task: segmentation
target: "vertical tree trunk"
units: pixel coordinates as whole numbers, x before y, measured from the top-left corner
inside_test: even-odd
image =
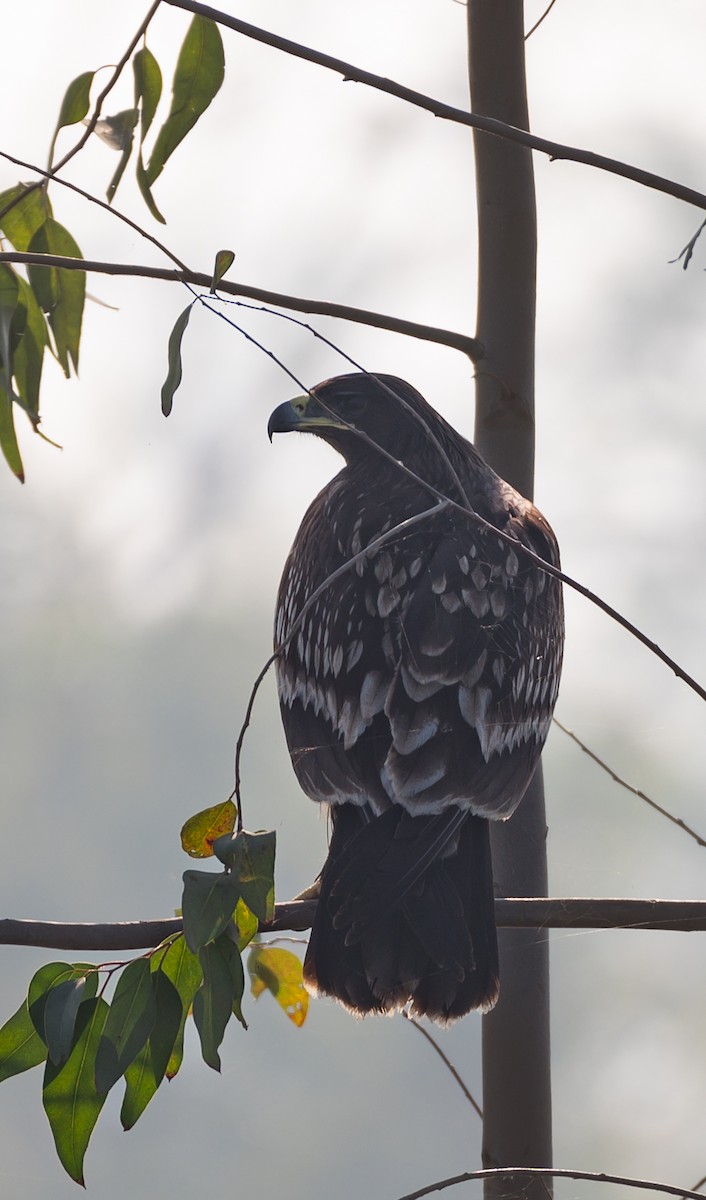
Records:
[[[532,497],[534,464],[534,345],[536,285],[536,212],[531,152],[481,133],[474,134],[479,241],[477,333],[486,353],[477,370],[475,443],[494,469],[527,496]],[[500,931],[501,994],[496,1010],[483,1019],[484,1166],[552,1166],[548,962],[548,942],[535,931]],[[523,0],[468,0],[469,67],[472,110],[529,129],[525,74]],[[512,820],[494,825],[491,832],[496,893],[505,896],[539,896],[547,894],[546,831],[541,768]],[[486,1183],[486,1198],[546,1197],[549,1181],[507,1178]]]

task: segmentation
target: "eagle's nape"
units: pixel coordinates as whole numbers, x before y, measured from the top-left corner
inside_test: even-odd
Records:
[[[271,414],[269,433],[300,429],[322,436],[344,456],[347,464],[313,502],[295,539],[280,586],[275,635],[281,711],[294,768],[304,792],[331,807],[332,836],[304,970],[307,984],[360,1014],[406,1007],[442,1022],[493,1005],[499,990],[487,820],[510,816],[527,788],[548,730],[561,668],[563,621],[560,585],[490,530],[451,508],[411,527],[401,524],[429,508],[429,487],[466,503],[492,526],[558,567],[556,541],[540,513],[491,471],[472,447],[408,385],[392,376],[353,375],[328,381]],[[398,468],[397,459],[424,482],[418,484]]]

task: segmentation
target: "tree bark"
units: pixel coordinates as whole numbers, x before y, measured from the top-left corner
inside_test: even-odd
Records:
[[[476,130],[474,137],[479,254],[477,336],[486,353],[477,368],[475,443],[489,464],[528,498],[534,493],[534,346],[536,295],[536,210],[531,152]],[[511,1166],[550,1167],[552,1163],[548,950],[546,937],[518,929],[499,933],[501,985],[500,1000],[495,1010],[483,1019],[483,1167],[490,1168]],[[468,0],[469,71],[472,110],[524,129],[529,129],[525,71],[523,5],[521,0]],[[546,829],[542,775],[539,768],[518,811],[509,822],[493,825],[491,836],[496,892],[502,896],[547,896]],[[547,1180],[519,1176],[485,1181],[485,1200],[523,1196],[547,1199]]]

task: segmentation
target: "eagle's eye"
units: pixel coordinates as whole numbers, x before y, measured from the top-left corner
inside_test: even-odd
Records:
[[[354,419],[362,415],[368,407],[369,397],[356,393],[352,393],[343,397],[341,408],[341,415],[348,419]]]

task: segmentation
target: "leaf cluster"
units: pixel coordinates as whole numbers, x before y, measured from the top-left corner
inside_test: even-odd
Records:
[[[180,50],[174,74],[170,109],[145,163],[144,146],[162,94],[162,71],[152,51],[144,44],[132,57],[134,95],[131,107],[86,123],[96,71],[83,72],[70,83],[64,95],[50,146],[48,175],[42,185],[19,183],[0,194],[0,234],[16,251],[82,258],[82,254],[72,234],[54,218],[49,193],[57,138],[62,130],[83,122],[121,156],[107,188],[107,200],[111,204],[136,146],[136,182],[150,212],[159,223],[166,223],[151,190],[172,154],[195,125],[221,87],[224,77],[224,49],[217,23],[196,15],[190,24]],[[77,371],[86,286],[85,271],[31,265],[26,279],[8,264],[0,264],[0,448],[11,471],[23,483],[24,470],[15,427],[16,407],[25,413],[34,431],[40,433],[39,397],[45,349],[51,351],[67,377]]]
[[[43,1104],[62,1166],[77,1183],[84,1184],[83,1163],[89,1141],[109,1091],[122,1080],[125,1086],[120,1116],[124,1130],[133,1127],[165,1079],[173,1079],[182,1063],[185,1023],[191,1014],[199,1035],[204,1062],[220,1071],[220,1047],[231,1015],[247,1030],[242,1008],[246,980],[241,956],[258,932],[259,923],[271,920],[274,912],[275,832],[234,832],[236,809],[230,800],[192,816],[182,830],[182,847],[193,858],[217,857],[224,868],[219,872],[188,869],[183,875],[183,931],[142,956],[125,963],[93,964],[54,962],[42,966],[32,978],[25,1000],[0,1030],[0,1082],[44,1063]],[[300,1027],[306,1018],[308,997],[302,984],[300,960],[288,950],[256,943],[250,949],[248,966],[253,997],[268,989],[294,1024]],[[110,1001],[105,994],[112,980],[115,984]]]

